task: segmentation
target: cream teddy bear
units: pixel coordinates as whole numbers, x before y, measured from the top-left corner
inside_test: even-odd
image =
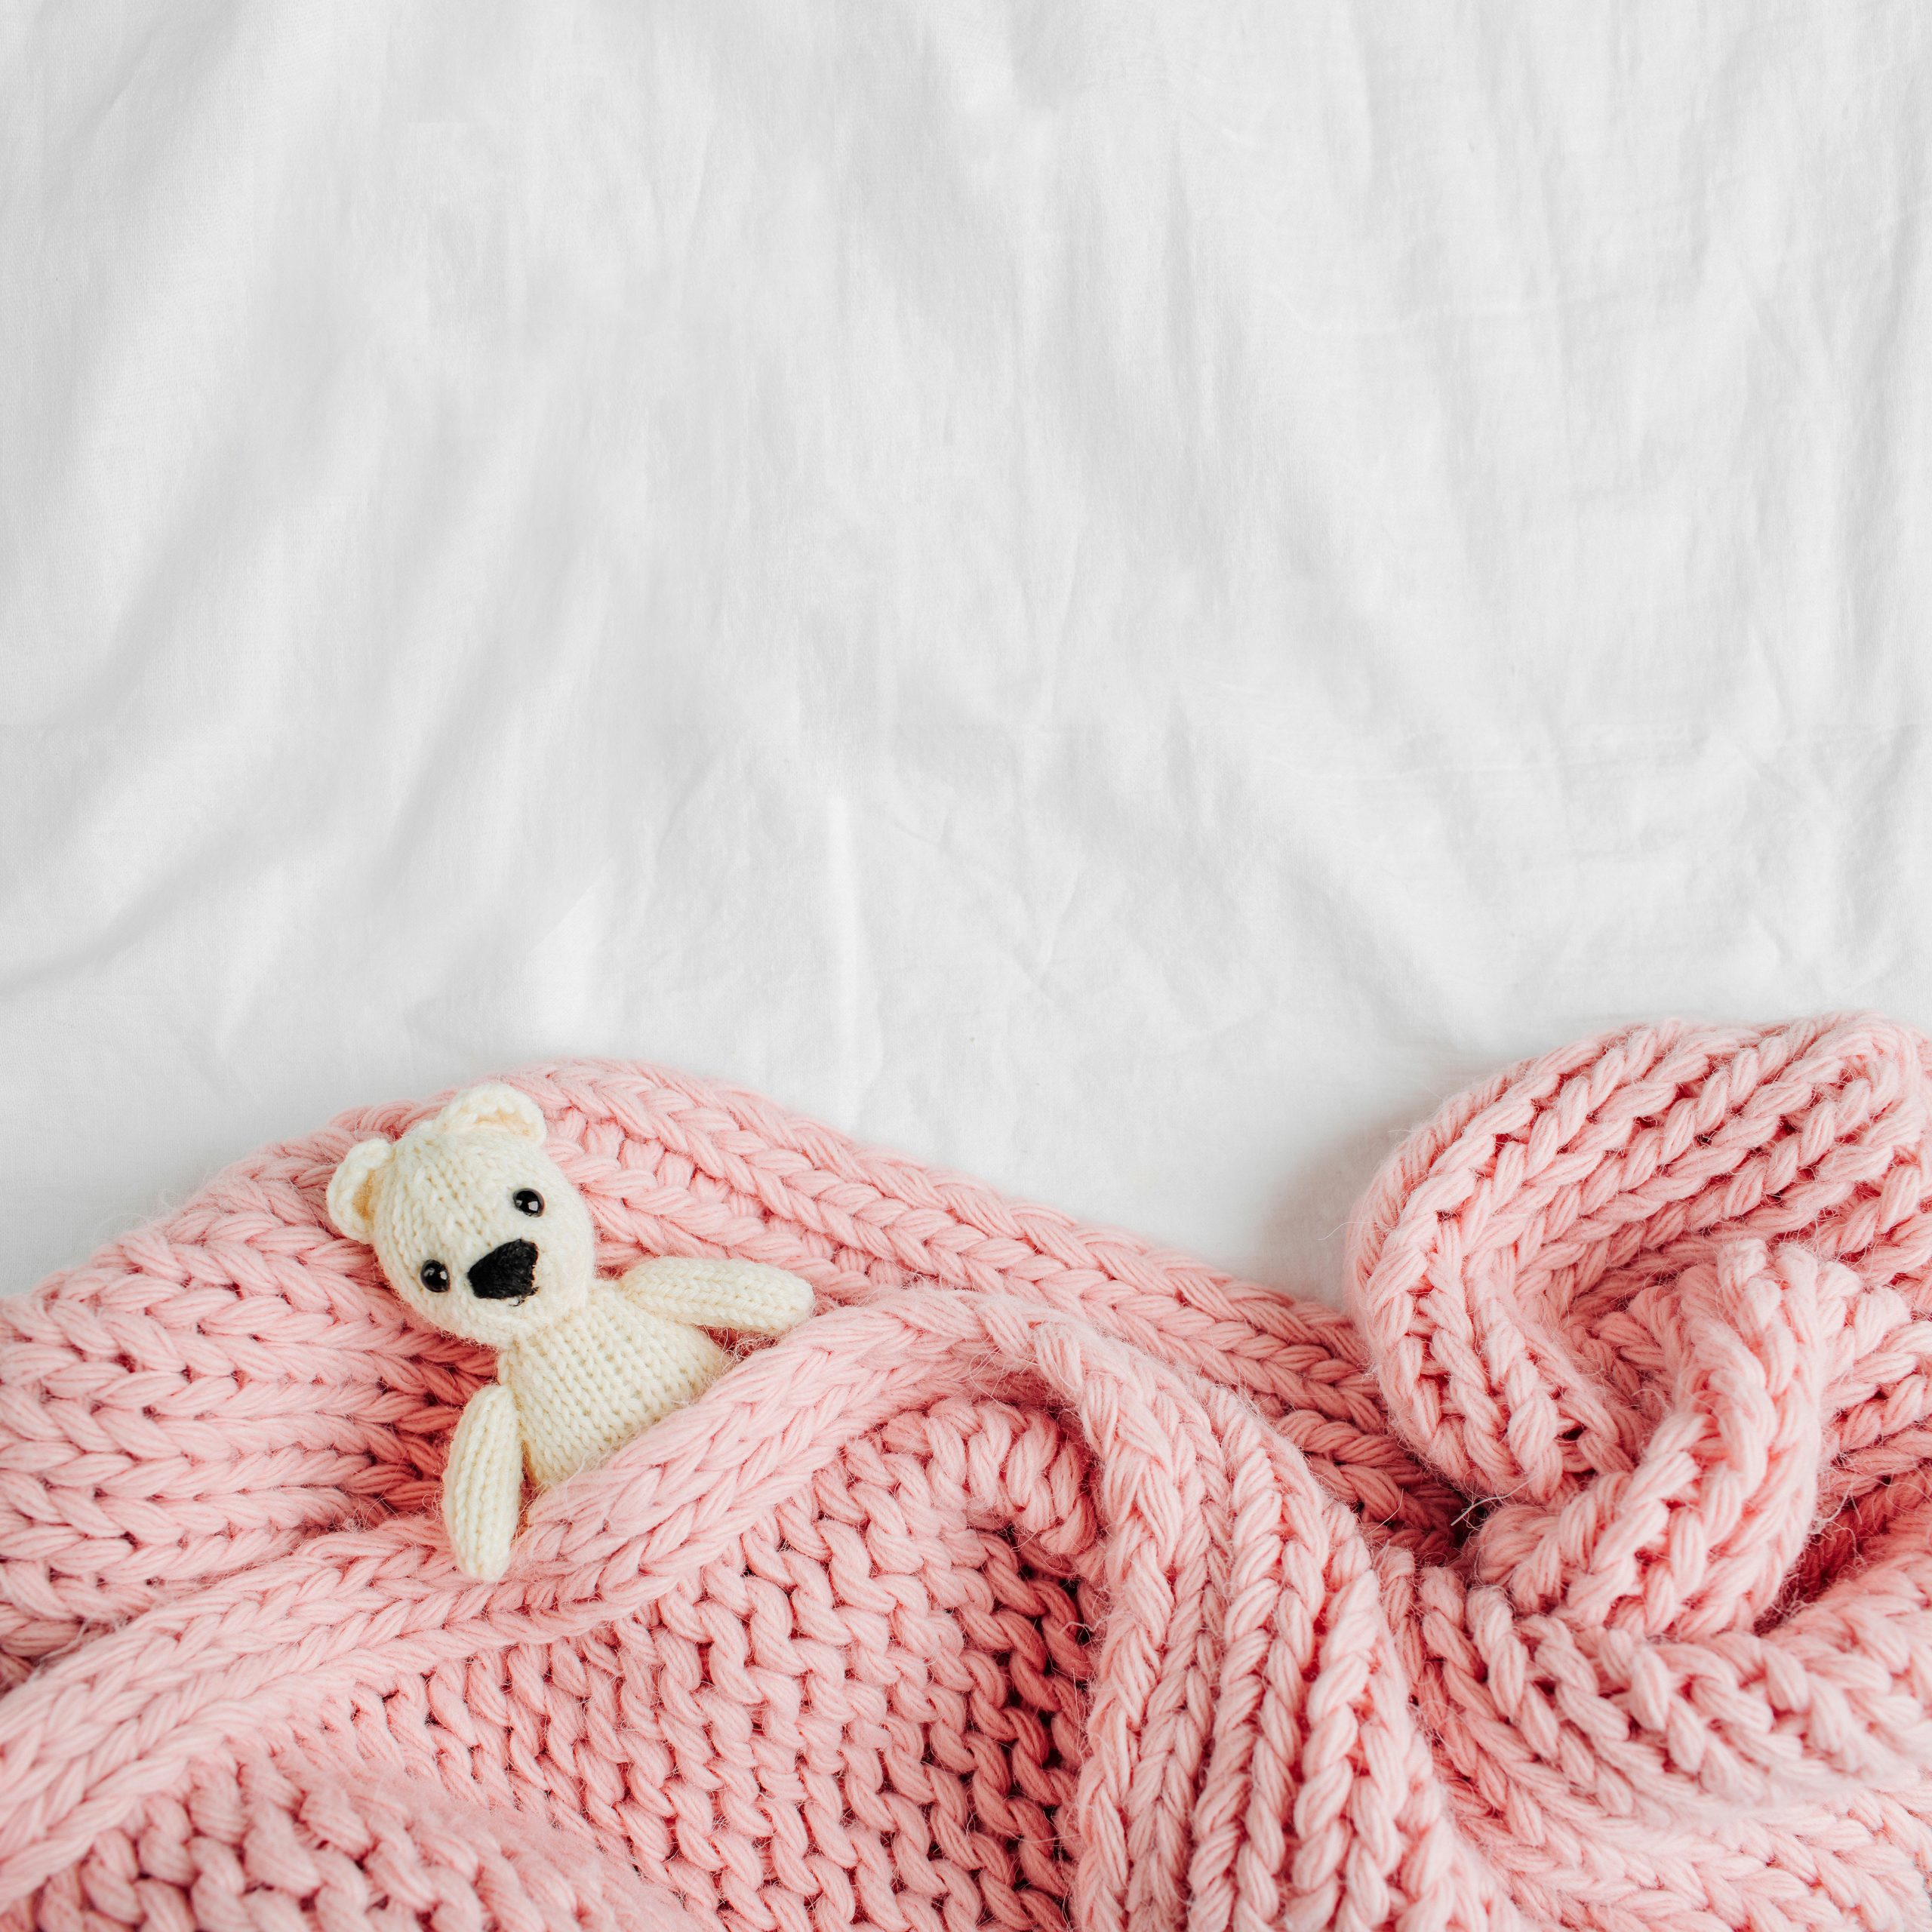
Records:
[[[454,1435],[444,1481],[444,1513],[460,1568],[474,1578],[496,1579],[506,1570],[520,1511],[524,1470],[543,1488],[595,1462],[710,1385],[731,1363],[705,1328],[776,1336],[801,1323],[813,1310],[809,1285],[774,1266],[697,1259],[646,1259],[614,1281],[596,1276],[593,1229],[585,1201],[544,1152],[545,1120],[534,1102],[512,1088],[494,1084],[470,1088],[393,1143],[380,1137],[358,1143],[338,1166],[328,1189],[328,1212],[343,1235],[374,1247],[389,1283],[412,1309],[438,1327],[497,1350],[497,1380],[471,1398]]]

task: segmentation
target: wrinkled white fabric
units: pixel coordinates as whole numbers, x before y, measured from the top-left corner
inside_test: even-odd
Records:
[[[863,1135],[1297,1287],[1333,1290],[1343,1214],[1395,1131],[1479,1069],[1631,1015],[1752,1017],[1863,1004],[1932,1022],[1926,640],[1932,636],[1930,11],[1916,7],[1346,5],[370,5],[19,8],[0,14],[0,1168],[11,1211],[0,1287],[22,1291],[257,1143],[362,1100],[428,1091],[559,1053],[645,1057],[740,1081]]]

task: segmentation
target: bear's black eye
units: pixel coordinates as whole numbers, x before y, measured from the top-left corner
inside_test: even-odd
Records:
[[[420,1278],[424,1286],[432,1292],[441,1294],[448,1288],[450,1278],[446,1266],[439,1260],[432,1259],[424,1262],[420,1271]]]
[[[528,1216],[536,1217],[543,1214],[545,1204],[542,1196],[536,1190],[526,1187],[517,1190],[513,1195],[513,1204],[518,1211]]]

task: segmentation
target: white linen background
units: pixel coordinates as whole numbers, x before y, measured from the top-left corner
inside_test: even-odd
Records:
[[[1862,1004],[1932,1021],[1927,743],[1931,11],[1916,7],[1017,5],[773,6],[52,5],[0,13],[0,1168],[11,1291],[180,1198],[223,1163],[340,1109],[570,1054],[638,1057],[733,1079],[854,1133],[1284,1285],[1334,1294],[1348,1208],[1401,1128],[1494,1065],[1637,1016],[1756,1019]]]

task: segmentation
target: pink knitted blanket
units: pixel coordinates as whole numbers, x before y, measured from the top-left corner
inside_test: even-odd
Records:
[[[1459,1099],[1401,1148],[1364,1201],[1352,1235],[1352,1321],[852,1143],[747,1095],[630,1066],[571,1064],[525,1076],[616,1271],[642,1252],[731,1253],[806,1275],[826,1311],[595,1471],[538,1500],[509,1576],[477,1585],[454,1571],[434,1506],[448,1432],[487,1359],[411,1321],[321,1209],[329,1171],[355,1137],[401,1131],[423,1108],[372,1109],[229,1169],[186,1206],[0,1314],[0,1926],[270,1932],[731,1926],[786,1931],[1516,1926],[1682,1928],[1932,1926],[1931,1513],[1932,1047],[1902,1027],[1858,1018],[1724,1033],[1668,1024],[1567,1048]]]

